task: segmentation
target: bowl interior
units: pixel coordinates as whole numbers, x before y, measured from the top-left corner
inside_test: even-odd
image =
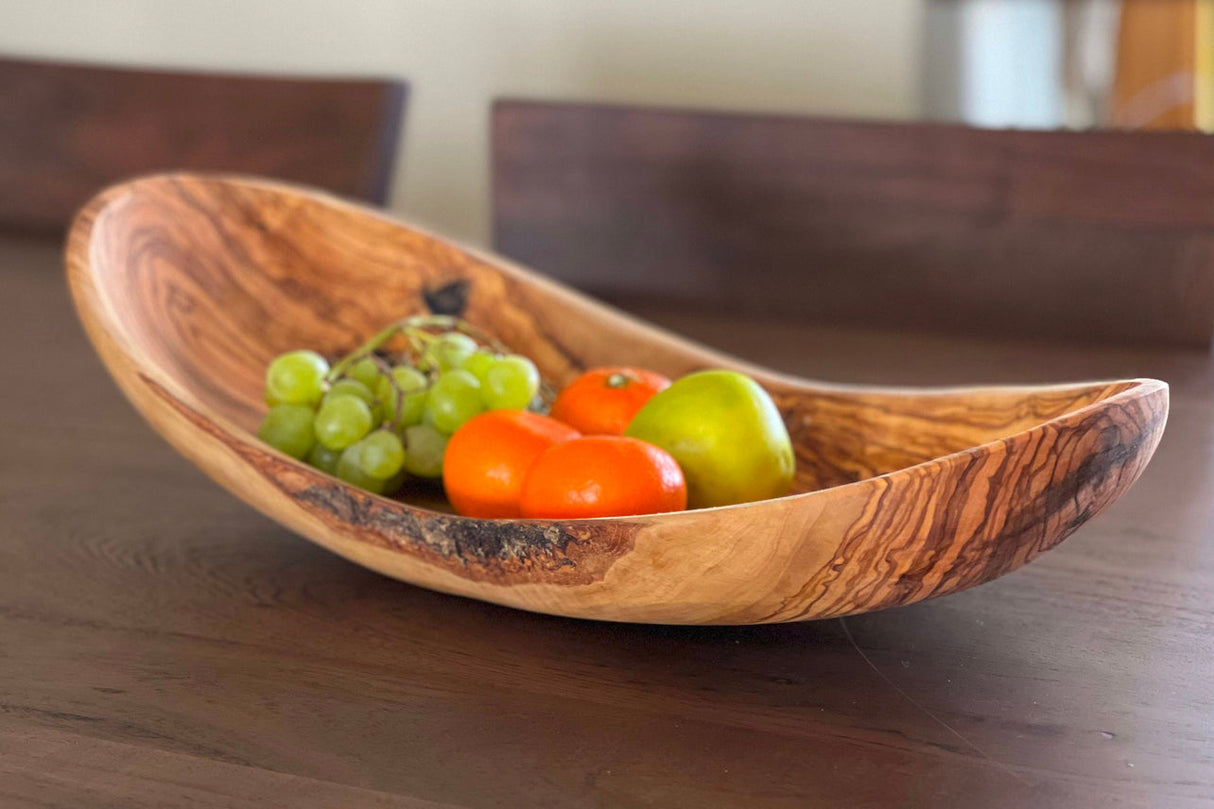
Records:
[[[536,361],[545,377],[559,386],[585,368],[609,364],[639,364],[675,377],[702,367],[737,367],[754,373],[773,394],[786,420],[798,452],[797,491],[808,491],[871,477],[1011,435],[1129,388],[1132,382],[1035,389],[996,389],[960,392],[860,391],[813,385],[770,374],[656,331],[548,282],[354,206],[281,186],[193,177],[157,177],[130,184],[98,214],[89,250],[100,296],[113,315],[124,350],[170,383],[176,394],[250,432],[266,410],[261,397],[264,368],[279,353],[304,346],[332,356],[348,351],[392,319],[433,310],[457,313]]]

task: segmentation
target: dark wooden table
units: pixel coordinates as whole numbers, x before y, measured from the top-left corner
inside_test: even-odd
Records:
[[[1151,467],[1125,498],[1056,550],[1015,574],[966,593],[889,612],[818,623],[744,628],[681,628],[599,624],[529,614],[405,586],[356,567],[292,535],[221,491],[151,433],[108,380],[71,313],[56,247],[10,241],[0,244],[0,365],[8,382],[0,397],[4,450],[0,471],[0,806],[7,807],[763,807],[1214,807],[1214,367],[1207,355],[915,338],[660,313],[676,329],[785,370],[841,381],[926,384],[1154,375],[1173,384],[1171,423]]]

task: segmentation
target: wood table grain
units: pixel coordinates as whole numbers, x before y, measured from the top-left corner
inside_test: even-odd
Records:
[[[1059,547],[1017,573],[965,593],[888,612],[825,622],[742,628],[677,628],[594,623],[530,614],[413,588],[365,571],[289,534],[220,490],[158,439],[123,400],[91,352],[69,306],[57,246],[0,242],[0,364],[9,382],[0,399],[5,461],[0,466],[0,806],[6,807],[875,807],[1214,807],[1214,366],[1207,354],[940,339],[641,311],[677,330],[781,369],[831,380],[907,384],[1024,382],[1152,375],[1172,383],[1171,423],[1151,467],[1122,500]]]

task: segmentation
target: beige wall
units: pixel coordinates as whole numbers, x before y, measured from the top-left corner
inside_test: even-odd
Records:
[[[450,235],[480,243],[488,240],[488,109],[497,96],[613,101],[776,112],[804,112],[902,118],[918,115],[921,0],[386,0],[0,0],[0,53],[152,65],[314,73],[372,74],[408,78],[413,90],[404,134],[407,143],[393,192],[394,209]]]

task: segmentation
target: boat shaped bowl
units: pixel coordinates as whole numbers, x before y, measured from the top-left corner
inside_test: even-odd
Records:
[[[749,624],[817,619],[882,609],[952,593],[1002,576],[1049,550],[1122,495],[1144,469],[1163,432],[1168,406],[1167,385],[1150,378],[1050,386],[955,389],[877,389],[805,381],[755,367],[656,329],[495,256],[464,248],[375,211],[308,190],[254,179],[172,174],[137,179],[101,192],[80,212],[70,232],[65,260],[77,310],[98,353],[127,397],[167,441],[229,491],[282,525],[356,563],[412,584],[534,611],[594,619],[675,624]],[[795,492],[779,499],[677,513],[588,520],[481,520],[459,517],[430,499],[406,502],[365,493],[258,442],[264,368],[280,352],[305,346],[332,355],[349,350],[390,320],[428,310],[460,315],[536,361],[545,377],[559,385],[590,366],[635,364],[675,377],[702,368],[723,367],[747,371],[771,393],[786,422],[798,455]]]

